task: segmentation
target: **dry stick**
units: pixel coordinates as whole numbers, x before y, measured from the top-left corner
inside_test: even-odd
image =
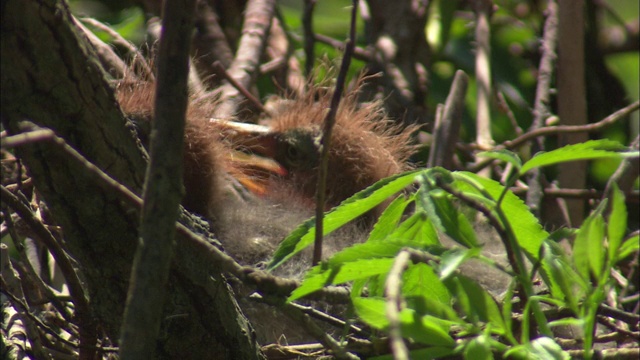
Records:
[[[316,208],[315,217],[316,223],[313,259],[312,264],[316,266],[322,259],[323,224],[323,220],[328,162],[328,153],[330,146],[331,136],[338,108],[341,98],[348,70],[355,45],[356,27],[356,19],[358,4],[358,0],[352,0],[352,5],[350,33],[346,46],[336,84],[336,88],[332,97],[329,110],[324,120],[322,137],[320,141],[321,163],[318,172],[318,181],[316,193]]]
[[[304,10],[302,19],[304,32],[304,41],[305,63],[305,75],[308,79],[311,75],[313,70],[315,59],[315,53],[314,49],[315,45],[315,40],[313,28],[313,12],[316,4],[316,0],[304,0]]]
[[[404,360],[409,359],[408,349],[402,337],[400,326],[399,309],[401,305],[401,293],[400,289],[402,281],[401,280],[402,273],[407,266],[410,259],[410,253],[403,249],[396,257],[390,270],[385,284],[385,288],[387,296],[386,305],[386,314],[389,321],[389,333],[392,351],[394,360]]]
[[[224,78],[226,80],[236,89],[244,96],[257,108],[262,112],[268,115],[270,114],[264,107],[260,101],[254,96],[241,84],[232,77],[228,73],[220,61],[216,61],[213,66],[217,73],[221,74]]]
[[[185,120],[188,101],[189,42],[183,40],[190,37],[193,29],[196,0],[173,0],[164,2],[163,9],[164,17],[158,55],[158,70],[154,120],[152,126],[150,161],[145,178],[140,229],[141,240],[135,252],[121,333],[120,356],[126,359],[146,359],[156,351],[156,344],[160,327],[165,294],[173,252],[175,226],[179,213],[179,207],[182,197],[182,160]]]
[[[476,142],[481,147],[491,147],[494,143],[491,133],[491,116],[490,112],[491,92],[491,69],[490,60],[491,56],[490,35],[490,19],[493,4],[490,0],[475,0],[476,23],[475,34],[476,48],[475,67],[477,86]],[[480,175],[491,178],[491,168],[485,168],[480,173]]]
[[[464,108],[464,103],[468,82],[468,77],[462,70],[458,70],[456,73],[439,122],[435,124],[433,143],[428,162],[428,167],[440,166],[446,168],[451,169],[453,164],[453,156],[458,136]]]
[[[557,4],[555,0],[551,0],[548,4],[547,9],[547,18],[545,22],[543,39],[541,46],[542,56],[540,62],[538,74],[538,83],[536,91],[536,96],[533,113],[534,119],[530,128],[530,132],[539,129],[544,125],[545,121],[551,114],[549,107],[550,105],[550,90],[552,82],[556,54],[555,50],[557,45],[558,31],[558,17]],[[542,177],[541,169],[533,169],[528,176],[528,184],[529,190],[526,196],[526,203],[534,214],[539,218],[540,216],[540,205],[543,196]],[[538,138],[534,144],[532,152],[544,151],[544,139]]]
[[[246,7],[246,11],[242,33],[236,55],[231,65],[228,70],[229,75],[245,88],[251,88],[259,68],[259,62],[266,46],[267,39],[275,10],[275,0],[249,0]],[[215,112],[214,117],[219,118],[229,118],[236,114],[238,106],[242,100],[236,88],[230,84],[224,84],[218,90],[221,95],[221,102]]]
[[[4,203],[2,209],[6,216],[5,221],[10,236],[18,252],[19,257],[23,264],[25,272],[24,276],[28,276],[34,284],[34,285],[43,295],[44,299],[38,299],[41,301],[46,301],[51,303],[60,313],[65,320],[69,322],[73,322],[72,315],[53,292],[51,289],[36,272],[33,265],[24,252],[25,246],[19,242],[19,237],[16,231],[14,223],[11,214],[6,213]],[[15,202],[22,203],[15,194],[15,199],[11,199]],[[41,221],[36,216],[32,216],[37,221]],[[3,195],[7,193],[3,191]],[[28,209],[28,206],[24,206]]]
[[[609,196],[612,189],[613,183],[618,183],[622,191],[628,190],[623,187],[623,181],[619,181],[625,174],[630,173],[634,170],[633,168],[632,159],[624,159],[620,164],[614,173],[608,180],[603,193],[603,199]],[[635,140],[632,142],[631,147],[637,150],[639,146],[640,142],[640,136],[636,136]],[[637,164],[638,159],[635,159],[636,163],[635,166],[635,170],[634,179],[636,176],[638,171]],[[633,186],[629,180],[629,184],[624,184],[629,187]]]
[[[94,47],[101,64],[104,69],[115,78],[123,78],[128,71],[128,67],[122,59],[114,52],[113,48],[101,40],[92,32],[83,25],[80,21],[76,21],[76,23],[90,42]]]
[[[114,43],[122,46],[127,49],[130,53],[134,55],[134,61],[135,65],[139,67],[142,71],[145,79],[153,80],[154,78],[153,72],[144,57],[135,45],[124,38],[117,32],[112,29],[108,26],[92,18],[85,17],[79,20],[109,34],[114,40]],[[79,24],[81,27],[83,26]]]
[[[314,38],[316,41],[324,43],[333,47],[339,50],[343,51],[346,47],[345,43],[322,34],[315,34]],[[354,47],[353,58],[364,61],[369,62],[376,62],[375,58],[371,52],[365,49],[358,47]]]
[[[72,299],[75,307],[75,313],[78,321],[81,344],[89,346],[96,344],[97,335],[95,331],[95,325],[91,316],[89,303],[86,297],[78,275],[70,259],[64,250],[45,226],[35,216],[31,210],[18,199],[15,195],[11,193],[3,186],[0,186],[0,193],[2,197],[2,201],[14,210],[33,231],[36,236],[47,248],[51,253],[60,269],[65,279]],[[50,132],[50,138],[56,135],[50,130],[44,130]],[[41,134],[39,131],[39,139],[42,139]],[[22,135],[22,139],[29,138]]]
[[[177,233],[182,236],[177,238],[181,247],[187,246],[187,243],[194,246],[198,250],[211,256],[211,261],[220,267],[221,271],[229,273],[245,283],[263,292],[272,295],[288,296],[293,290],[299,286],[298,282],[290,279],[280,278],[260,270],[238,264],[234,259],[200,236],[194,233],[181,223],[177,222],[176,227]],[[34,125],[29,125],[38,135],[38,141],[51,141],[58,146],[70,156],[72,160],[82,164],[86,171],[97,179],[97,184],[120,195],[121,199],[138,211],[142,208],[143,201],[140,197],[111,177],[85,158],[51,130],[39,128]],[[335,303],[350,303],[350,293],[345,287],[327,287],[307,296],[307,298]],[[18,135],[23,144],[28,144],[34,141],[23,141],[29,137],[30,132]],[[5,138],[15,144],[20,142],[12,140],[13,136]],[[43,136],[42,132],[48,132],[48,136]]]
[[[543,136],[566,133],[589,132],[593,132],[598,131],[622,119],[640,107],[640,100],[635,102],[617,111],[598,122],[585,125],[577,125],[571,126],[567,125],[542,127],[528,132],[511,141],[507,141],[497,147],[493,150],[507,149],[512,150],[522,145],[526,142],[532,139]],[[475,173],[480,169],[486,167],[494,161],[493,158],[480,162],[468,170]]]

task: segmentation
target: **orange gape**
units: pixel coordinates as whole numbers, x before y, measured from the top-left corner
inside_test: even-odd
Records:
[[[184,182],[186,194],[182,204],[189,210],[214,220],[225,205],[225,187],[230,175],[247,189],[275,203],[285,204],[295,200],[297,209],[301,205],[313,208],[319,160],[318,146],[322,126],[330,100],[330,95],[313,90],[303,98],[285,101],[267,122],[267,127],[250,126],[208,119],[216,104],[193,99],[188,108],[185,132],[184,165]],[[328,159],[329,173],[327,180],[327,205],[331,207],[379,180],[409,169],[406,161],[414,147],[410,143],[410,135],[414,128],[402,129],[392,126],[378,102],[360,106],[356,99],[357,91],[352,91],[342,100],[336,118]],[[116,89],[117,98],[125,114],[142,128],[148,126],[152,118],[155,88],[154,83],[124,80]],[[146,141],[148,130],[141,130],[140,134],[142,141]]]

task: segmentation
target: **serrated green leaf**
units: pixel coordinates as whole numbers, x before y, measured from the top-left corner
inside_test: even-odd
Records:
[[[517,196],[510,191],[507,191],[501,203],[501,208],[512,228],[520,247],[526,252],[530,259],[538,260],[541,243],[550,235],[542,228],[537,218],[531,212],[527,205]],[[498,199],[504,190],[504,187],[496,181],[482,177],[476,174],[468,172],[453,172],[454,178],[464,181],[470,180],[479,183],[487,193],[491,195],[494,199]]]
[[[522,162],[519,156],[515,153],[511,151],[504,149],[499,149],[501,150],[484,151],[477,154],[478,157],[483,157],[501,160],[512,165],[517,169],[520,170],[522,166]]]
[[[610,265],[615,261],[618,250],[622,242],[627,226],[627,216],[628,216],[625,202],[624,195],[615,182],[613,184],[611,195],[611,210],[607,226],[608,236],[608,257]]]
[[[408,199],[401,195],[394,199],[384,211],[374,226],[367,241],[370,242],[381,241],[396,228],[407,206],[413,201],[414,197]]]
[[[413,182],[416,175],[421,171],[417,170],[383,179],[371,186],[357,193],[348,199],[344,201],[338,206],[325,214],[323,221],[323,234],[326,235],[371,210]],[[314,242],[315,232],[315,217],[306,221],[297,228],[288,236],[283,241],[275,252],[273,258],[268,267],[270,270],[275,268]]]
[[[534,168],[547,166],[569,161],[588,160],[602,158],[620,158],[639,157],[639,151],[618,152],[628,149],[617,142],[605,139],[599,140],[592,140],[582,143],[570,145],[551,151],[536,154],[533,158],[525,163],[521,169],[521,175]]]
[[[336,266],[330,266],[325,270],[326,264],[319,265],[312,268],[298,288],[292,292],[287,301],[293,301],[329,285],[341,284],[350,281],[388,273],[393,263],[394,258],[383,258],[381,259],[366,259],[340,264]]]

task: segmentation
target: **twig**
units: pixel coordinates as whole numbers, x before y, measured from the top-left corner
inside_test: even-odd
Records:
[[[316,0],[304,0],[304,8],[302,20],[304,32],[304,41],[305,63],[305,75],[308,79],[311,75],[313,70],[315,59],[315,53],[314,49],[315,45],[315,38],[313,28],[313,12],[316,4]]]
[[[514,149],[526,142],[532,139],[543,136],[555,134],[561,134],[585,132],[595,132],[607,127],[627,116],[639,108],[640,108],[640,99],[606,117],[598,122],[584,125],[566,125],[542,127],[534,130],[529,131],[513,140],[504,142],[501,148]]]
[[[392,351],[394,360],[404,360],[409,359],[408,349],[402,337],[399,314],[401,301],[400,297],[401,295],[400,287],[402,282],[401,277],[404,270],[408,265],[410,258],[409,251],[403,250],[398,253],[395,259],[387,277],[385,288],[387,296],[386,305],[386,315],[389,322],[389,333]]]
[[[282,313],[297,323],[301,324],[308,333],[333,352],[334,356],[338,359],[349,360],[356,360],[360,358],[348,352],[334,339],[315,323],[311,320],[309,316],[303,312],[298,308],[279,299],[269,298],[261,298],[266,303],[279,307]]]
[[[91,31],[86,27],[80,21],[76,21],[76,23],[83,32],[89,41],[94,47],[103,68],[115,78],[123,78],[127,72],[128,67],[122,59],[114,52],[113,48],[101,40]]]
[[[328,36],[321,34],[315,34],[314,37],[316,41],[324,43],[342,51],[346,48],[346,44],[338,40],[332,38]],[[369,62],[376,62],[374,55],[369,51],[365,49],[358,47],[354,47],[353,58],[364,61]]]
[[[434,136],[432,148],[429,156],[428,167],[440,166],[446,168],[451,169],[453,162],[453,157],[455,146],[457,141],[464,108],[464,103],[468,82],[468,77],[462,70],[458,70],[455,75],[453,82],[442,113],[441,120],[434,130]]]
[[[557,134],[585,132],[595,132],[607,127],[629,115],[640,107],[640,100],[639,100],[611,114],[598,122],[584,125],[565,126],[549,126],[530,131],[510,141],[505,142],[500,145],[495,147],[494,150],[507,149],[512,150],[517,148],[526,142],[538,137]],[[489,159],[480,162],[470,168],[469,171],[476,172],[492,163],[493,159]]]
[[[114,39],[114,43],[124,47],[133,55],[135,65],[138,66],[142,70],[144,78],[152,81],[154,78],[153,72],[144,57],[135,45],[124,38],[120,34],[104,24],[93,18],[86,17],[79,20],[109,34]]]
[[[549,108],[550,104],[550,91],[556,57],[556,50],[558,35],[558,14],[556,0],[551,0],[547,6],[547,17],[544,27],[544,34],[541,46],[542,56],[540,62],[538,74],[538,83],[536,91],[536,96],[533,113],[534,119],[530,128],[531,132],[540,129],[551,113]],[[541,169],[533,169],[527,177],[527,181],[529,189],[526,196],[526,203],[534,214],[540,218],[540,206],[543,195],[542,174]],[[537,138],[532,148],[532,152],[544,151],[544,140]]]
[[[196,0],[175,0],[163,2],[163,23],[158,56],[158,74],[154,117],[150,149],[150,160],[145,178],[140,225],[140,234],[141,240],[135,252],[125,310],[121,331],[120,356],[127,359],[146,359],[156,351],[156,344],[161,323],[165,294],[173,252],[175,228],[182,196],[182,160],[185,120],[188,101],[189,41],[183,41],[190,37],[193,30]]]
[[[274,14],[275,4],[275,0],[249,0],[247,3],[243,29],[236,55],[231,65],[228,70],[229,75],[245,88],[251,88],[259,69],[259,62],[266,46],[267,38],[270,31],[271,24]],[[217,108],[213,117],[225,119],[230,118],[237,113],[237,108],[241,101],[238,91],[232,84],[223,84],[219,89],[221,103]]]
[[[336,83],[336,87],[332,97],[329,110],[324,120],[322,137],[320,141],[321,162],[318,171],[318,183],[316,191],[316,223],[313,259],[312,264],[316,265],[322,260],[323,220],[326,186],[326,182],[328,162],[328,155],[330,144],[332,131],[335,124],[335,119],[342,94],[356,39],[356,18],[358,6],[358,0],[352,0],[352,6],[350,32],[349,38],[347,41],[340,69]]]
[[[269,116],[269,113],[264,107],[260,101],[252,94],[241,84],[232,77],[228,73],[220,61],[215,61],[213,67],[216,71],[216,73],[220,74],[226,80],[259,110]]]
[[[491,147],[494,143],[491,133],[491,115],[490,111],[491,93],[491,66],[490,62],[491,56],[490,33],[490,18],[493,5],[492,1],[486,0],[474,0],[474,8],[476,15],[475,39],[476,45],[475,68],[477,87],[476,143],[482,147]],[[491,168],[486,168],[481,171],[480,175],[491,178]]]
[[[0,186],[0,192],[2,196],[2,201],[14,210],[33,231],[37,238],[46,246],[53,256],[65,279],[75,306],[75,313],[78,320],[81,344],[85,346],[91,346],[97,343],[97,335],[95,325],[90,310],[89,304],[77,273],[65,251],[45,226],[35,217],[31,210],[24,205],[18,198],[7,190],[4,186]],[[55,135],[52,130],[47,130],[51,133],[49,140],[53,139]]]
[[[183,224],[176,222],[176,230],[179,235],[178,239],[180,247],[190,245],[200,252],[208,254],[211,258],[211,262],[217,264],[223,271],[231,274],[248,285],[264,293],[276,296],[288,296],[293,290],[299,286],[298,282],[290,279],[277,277],[261,270],[239,264],[231,257],[205,239],[191,231]],[[36,131],[41,130],[50,132],[50,136],[41,141],[50,141],[67,153],[72,160],[82,164],[86,171],[94,177],[99,185],[118,194],[124,202],[138,211],[141,210],[143,202],[141,198],[109,175],[104,172],[67,144],[65,140],[57,136],[52,130],[39,128],[33,125],[29,126]],[[349,291],[343,287],[327,287],[307,296],[307,298],[335,303],[350,303]]]

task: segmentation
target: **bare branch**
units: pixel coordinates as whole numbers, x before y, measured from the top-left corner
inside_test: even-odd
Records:
[[[318,171],[318,183],[316,191],[316,223],[313,259],[312,263],[316,266],[322,259],[323,222],[324,206],[326,193],[326,182],[329,151],[332,131],[335,124],[335,119],[341,98],[356,39],[356,20],[358,5],[358,0],[353,0],[352,5],[350,33],[346,46],[336,84],[336,87],[332,97],[329,110],[324,120],[323,133],[320,142],[321,162]]]

